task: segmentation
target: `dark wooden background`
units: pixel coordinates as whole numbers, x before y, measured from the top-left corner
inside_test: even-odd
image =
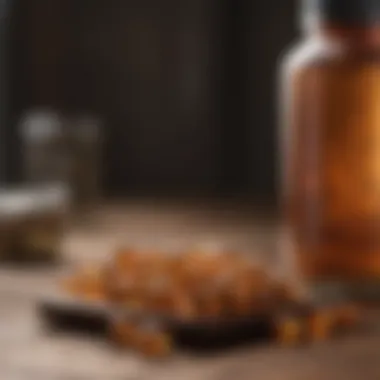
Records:
[[[247,193],[257,197],[273,199],[276,193],[275,171],[276,163],[276,68],[278,57],[296,33],[295,1],[268,0],[264,2],[233,0],[13,0],[3,37],[6,41],[7,83],[3,105],[4,137],[9,148],[6,154],[6,180],[19,181],[20,152],[16,126],[22,112],[36,106],[52,106],[69,115],[85,111],[100,115],[104,121],[106,142],[104,160],[105,188],[109,194],[147,193],[234,194]]]

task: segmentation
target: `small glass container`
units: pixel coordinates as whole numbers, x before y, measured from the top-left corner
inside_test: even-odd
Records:
[[[31,263],[36,262],[50,262],[59,261],[61,250],[61,245],[65,231],[66,220],[69,208],[69,193],[66,187],[59,185],[48,185],[25,189],[10,189],[0,191],[0,260]]]

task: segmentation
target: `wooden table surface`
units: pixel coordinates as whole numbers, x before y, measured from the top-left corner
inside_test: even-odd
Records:
[[[290,380],[380,380],[380,330],[375,323],[372,328],[331,342],[318,344],[312,347],[286,348],[271,346],[252,347],[206,356],[198,356],[178,352],[166,362],[150,362],[131,352],[119,352],[111,349],[104,341],[76,336],[58,335],[45,332],[36,314],[36,303],[41,293],[54,287],[57,274],[51,270],[36,269],[25,271],[2,268],[0,272],[0,380],[151,380],[227,380],[231,379]],[[134,202],[129,205],[102,210],[91,217],[91,222],[76,226],[69,232],[64,245],[64,254],[71,261],[77,262],[104,259],[112,248],[121,244],[127,244],[145,247],[159,245],[172,249],[198,242],[219,242],[242,247],[253,252],[268,247],[266,239],[273,239],[277,229],[271,220],[258,215],[253,209],[243,208],[243,212],[235,212],[236,207],[199,207],[177,204],[158,206],[153,202],[144,205]]]

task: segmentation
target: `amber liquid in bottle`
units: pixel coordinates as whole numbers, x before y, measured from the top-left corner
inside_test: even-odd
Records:
[[[297,258],[301,269],[308,279],[314,281],[338,281],[347,283],[380,282],[380,26],[366,27],[322,24],[318,26],[317,38],[293,53],[284,66],[284,87],[283,91],[285,111],[282,130],[284,189],[285,213],[292,250]]]

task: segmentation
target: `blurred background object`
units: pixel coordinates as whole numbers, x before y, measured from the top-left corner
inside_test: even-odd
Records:
[[[70,157],[65,138],[64,122],[61,116],[49,110],[35,110],[26,113],[20,124],[23,169],[22,178],[29,184],[37,184],[55,181],[64,182],[68,183],[70,172]]]
[[[80,116],[70,119],[64,119],[62,115],[52,111],[42,109],[28,112],[22,120],[20,126],[22,150],[22,179],[27,185],[45,183],[58,182],[66,184],[72,193],[74,204],[82,211],[90,206],[95,207],[100,200],[101,186],[102,157],[101,155],[102,143],[101,126],[99,121],[90,116]]]
[[[70,196],[65,186],[57,184],[42,185],[27,188],[0,190],[0,216],[1,232],[0,243],[1,247],[0,260],[17,263],[20,262],[31,264],[36,262],[43,263],[50,263],[55,262],[60,259],[63,238],[66,231],[65,230],[69,208]]]

